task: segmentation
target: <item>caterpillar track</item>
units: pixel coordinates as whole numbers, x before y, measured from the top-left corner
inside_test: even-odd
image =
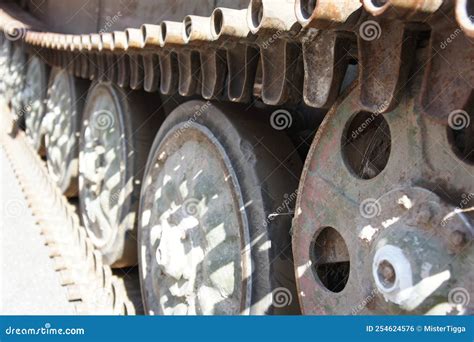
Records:
[[[77,28],[41,16],[31,4],[1,3],[0,22],[1,36],[0,73],[4,76],[0,89],[21,123],[28,114],[20,94],[29,77],[22,71],[25,61],[35,58],[47,67],[37,72],[38,108],[47,100],[45,114],[38,114],[34,128],[25,129],[38,146],[42,136],[50,175],[68,197],[79,197],[85,231],[75,224],[82,233],[71,245],[92,243],[88,251],[114,268],[138,266],[145,313],[155,314],[471,314],[473,282],[473,153],[474,15],[472,1],[368,0],[257,0],[232,2],[233,8],[215,7],[212,0],[177,22],[167,19],[166,0],[155,6],[146,2],[124,4],[125,15],[99,0],[97,29],[79,15]],[[120,299],[111,311],[130,312]],[[77,296],[89,304],[90,287]],[[57,180],[53,165],[68,171]],[[210,16],[193,15],[211,9]],[[195,5],[181,3],[184,10]],[[174,20],[183,13],[171,13]]]
[[[61,285],[67,288],[67,298],[73,305],[77,314],[133,315],[142,312],[140,299],[137,300],[136,290],[130,287],[131,281],[120,272],[118,276],[113,274],[111,268],[102,263],[102,257],[90,241],[84,228],[80,224],[75,208],[71,205],[54,183],[50,180],[44,163],[26,141],[23,132],[16,132],[13,125],[12,132],[8,134],[9,121],[3,112],[1,141],[1,145],[6,153],[7,157],[40,229],[54,266],[54,270],[60,274]]]

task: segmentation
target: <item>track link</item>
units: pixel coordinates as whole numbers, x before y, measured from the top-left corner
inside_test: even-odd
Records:
[[[93,246],[72,205],[67,200],[49,177],[44,163],[27,142],[23,132],[19,131],[8,134],[5,125],[6,120],[4,115],[2,126],[2,133],[0,139],[1,146],[5,152],[8,160],[25,196],[27,202],[49,250],[49,255],[52,259],[55,271],[59,272],[61,285],[66,287],[68,300],[73,304],[78,314],[106,314],[133,315],[140,311],[140,304],[135,305],[129,297],[126,289],[131,287],[126,275],[120,276],[113,275],[110,267],[102,263],[102,256]]]

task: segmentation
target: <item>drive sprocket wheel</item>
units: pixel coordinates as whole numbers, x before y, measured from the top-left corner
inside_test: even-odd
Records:
[[[416,105],[416,94],[406,93],[398,107],[385,114],[364,112],[359,103],[359,88],[355,86],[328,113],[315,138],[307,158],[300,185],[293,230],[293,246],[298,292],[304,314],[455,314],[472,312],[473,304],[467,299],[474,294],[474,273],[471,268],[474,261],[472,208],[474,200],[473,136],[469,122],[462,127],[434,120],[420,113]],[[470,107],[453,109],[465,115],[467,123],[474,108]]]

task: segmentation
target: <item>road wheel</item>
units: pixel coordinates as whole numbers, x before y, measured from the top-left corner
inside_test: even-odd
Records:
[[[235,106],[229,108],[208,102],[190,101],[180,106],[169,115],[156,137],[148,161],[140,200],[139,223],[139,258],[142,292],[146,313],[153,314],[252,314],[299,313],[296,299],[290,241],[291,208],[296,192],[301,166],[300,160],[286,135],[271,128],[266,115]]]
[[[47,94],[49,73],[50,69],[37,56],[32,56],[28,62],[24,88],[23,91],[23,100],[25,104],[25,124],[26,135],[31,144],[36,151],[40,151],[43,146],[43,136],[41,130],[41,123],[43,119],[45,111],[45,102]]]
[[[0,49],[0,92],[6,99],[7,91],[7,84],[6,79],[9,72],[9,67],[12,49],[12,45],[10,41],[4,37],[1,37],[2,41]],[[8,104],[8,99],[7,102]]]
[[[152,101],[156,104],[156,96],[152,100],[150,95],[137,92],[127,93],[122,89],[110,83],[98,83],[91,87],[84,111],[81,133],[79,165],[79,185],[81,210],[84,223],[96,247],[102,252],[105,262],[116,267],[136,265],[136,214],[142,177],[148,153],[157,130],[163,119],[161,112],[153,110]]]
[[[9,67],[9,71],[6,76],[7,90],[7,99],[9,99],[12,111],[15,115],[17,121],[22,128],[24,125],[24,114],[25,112],[22,94],[25,78],[25,68],[27,61],[26,55],[22,46],[15,44],[13,46],[13,50]]]
[[[51,73],[47,98],[47,112],[42,122],[42,127],[45,133],[45,145],[47,160],[47,165],[51,176],[58,186],[66,196],[71,197],[77,196],[78,158],[78,141],[80,125],[80,121],[89,82],[82,80],[76,78],[65,71],[58,68],[54,68]]]

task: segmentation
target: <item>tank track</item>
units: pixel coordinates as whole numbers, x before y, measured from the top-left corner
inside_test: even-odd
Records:
[[[61,284],[66,288],[68,301],[72,303],[77,314],[101,314],[132,315],[141,311],[140,306],[136,307],[128,295],[133,295],[133,291],[127,291],[128,284],[126,277],[113,275],[110,267],[102,263],[102,256],[93,246],[88,237],[85,229],[80,223],[74,208],[68,201],[50,178],[43,162],[25,139],[23,132],[19,131],[14,134],[8,134],[3,127],[0,141],[12,169],[19,183],[49,251],[49,255],[53,262],[54,270],[59,273]],[[4,114],[2,125],[7,121]]]
[[[165,21],[158,25],[143,24],[140,29],[132,28],[120,31],[74,35],[48,32],[44,25],[13,5],[2,4],[0,27],[9,40],[25,43],[32,53],[38,54],[49,64],[67,69],[76,76],[88,79],[111,80],[121,85],[152,92],[157,90],[166,95],[178,93],[182,96],[199,95],[206,99],[223,99],[235,102],[250,102],[254,94],[269,106],[303,102],[310,107],[329,109],[339,94],[348,65],[357,60],[361,103],[368,111],[387,112],[396,106],[413,67],[415,50],[419,47],[429,46],[422,88],[418,101],[424,113],[445,121],[453,109],[462,108],[469,99],[472,89],[461,84],[460,78],[473,85],[474,74],[469,66],[474,47],[470,40],[474,35],[472,16],[465,1],[426,2],[422,7],[417,0],[382,1],[364,0],[325,1],[314,8],[312,1],[300,0],[252,0],[246,10],[217,8],[210,17],[187,16],[182,22]],[[443,43],[453,45],[443,49]]]

